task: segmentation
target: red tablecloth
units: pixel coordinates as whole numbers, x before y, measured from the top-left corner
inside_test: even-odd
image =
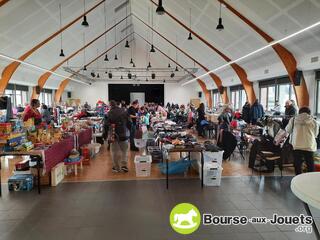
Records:
[[[79,147],[83,146],[83,145],[91,143],[92,137],[92,129],[90,128],[83,130],[78,133],[78,143]]]
[[[45,165],[45,170],[46,172],[50,172],[52,168],[58,164],[59,163],[64,161],[64,159],[68,157],[70,152],[74,147],[74,136],[64,139],[59,142],[54,144],[44,151],[44,155],[45,159],[44,163]]]

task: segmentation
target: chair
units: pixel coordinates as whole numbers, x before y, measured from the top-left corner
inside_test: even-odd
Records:
[[[257,156],[258,157],[260,161],[259,166],[259,173],[261,177],[262,167],[264,162],[265,163],[268,161],[272,161],[275,163],[273,164],[278,166],[281,173],[281,178],[283,175],[282,171],[283,169],[282,162],[281,153],[277,153],[268,151],[258,151]],[[253,167],[252,169],[252,174],[253,172]]]

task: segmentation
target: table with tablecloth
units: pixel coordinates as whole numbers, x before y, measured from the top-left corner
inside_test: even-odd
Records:
[[[93,133],[92,128],[82,129],[78,134],[77,132],[77,143],[78,141],[77,145],[78,147],[82,147],[83,145],[91,143],[93,135]]]

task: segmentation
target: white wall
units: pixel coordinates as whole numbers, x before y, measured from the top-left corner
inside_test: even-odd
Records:
[[[165,104],[167,104],[167,102],[181,104],[186,104],[190,102],[190,99],[193,99],[198,98],[198,92],[200,91],[196,85],[197,83],[196,84],[192,83],[185,86],[181,86],[181,84],[177,83],[166,83],[164,87],[164,94]]]
[[[81,100],[81,104],[83,104],[87,101],[91,106],[95,106],[96,102],[100,100],[107,102],[108,100],[108,88],[106,83],[94,83],[90,86],[88,86],[76,83],[72,83],[72,98],[75,99],[79,99]]]

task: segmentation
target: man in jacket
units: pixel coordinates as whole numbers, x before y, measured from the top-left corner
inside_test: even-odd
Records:
[[[250,112],[250,117],[251,123],[255,125],[259,119],[263,117],[264,115],[264,111],[263,106],[258,102],[260,101],[256,100],[255,101],[251,107]]]
[[[285,103],[285,116],[282,122],[284,128],[286,127],[290,119],[294,116],[296,116],[296,111],[297,113],[295,106],[294,106],[292,101],[291,100],[287,100]]]
[[[111,108],[107,116],[107,125],[109,129],[109,139],[111,143],[110,148],[111,156],[113,163],[112,172],[128,172],[127,164],[128,160],[128,145],[130,120],[127,113],[124,109],[120,108],[115,101],[110,101],[110,106]]]
[[[313,157],[314,153],[317,149],[316,137],[319,133],[319,125],[310,113],[310,109],[307,107],[303,107],[299,109],[299,114],[295,117],[291,118],[287,126],[286,127],[286,131],[290,134],[290,142],[293,146],[294,164],[296,176],[297,175],[302,173],[301,167],[303,162],[306,161],[308,173],[314,171],[314,162]]]

